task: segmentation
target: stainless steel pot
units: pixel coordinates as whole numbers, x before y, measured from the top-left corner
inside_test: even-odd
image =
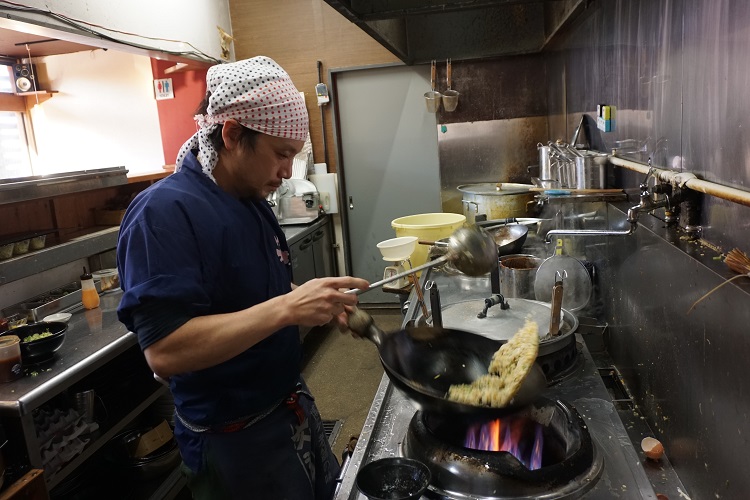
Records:
[[[535,290],[534,286],[536,277],[536,271],[543,261],[543,259],[532,255],[520,254],[513,254],[500,257],[499,262],[500,293],[506,298],[512,298],[535,299]]]
[[[481,299],[463,301],[443,306],[441,312],[443,328],[450,329],[456,328],[497,341],[505,341],[511,338],[524,325],[527,318],[535,320],[538,324],[540,340],[539,356],[547,355],[565,347],[571,339],[571,335],[578,329],[578,318],[571,312],[563,308],[561,312],[561,322],[558,336],[552,337],[547,336],[550,320],[550,304],[534,300],[511,298],[506,301],[510,305],[510,309],[503,309],[499,306],[490,307],[483,318],[478,317],[478,313],[484,310],[485,301]],[[417,324],[422,320],[421,316],[417,318]]]
[[[463,193],[462,201],[463,211],[468,223],[474,223],[477,215],[486,215],[486,219],[499,219],[513,217],[525,217],[529,214],[528,204],[534,201],[534,192],[530,191],[533,185],[509,183],[480,183],[476,184],[467,184],[458,186],[457,189]]]

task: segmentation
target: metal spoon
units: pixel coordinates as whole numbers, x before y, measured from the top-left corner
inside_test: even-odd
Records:
[[[439,258],[421,265],[409,270],[371,284],[367,290],[357,289],[351,289],[344,293],[360,294],[379,287],[387,283],[392,282],[420,271],[450,261],[461,272],[470,276],[481,276],[491,271],[498,263],[497,246],[493,236],[485,230],[477,226],[457,229],[450,237],[447,245],[448,249],[447,253]]]

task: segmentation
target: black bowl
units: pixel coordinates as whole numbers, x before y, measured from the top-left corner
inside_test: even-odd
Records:
[[[16,328],[4,333],[3,335],[13,335],[17,336],[21,339],[20,343],[22,362],[33,362],[50,356],[62,346],[67,324],[62,322],[42,322]],[[51,332],[51,336],[25,343],[24,338],[34,334],[38,334],[48,330]]]
[[[390,457],[376,460],[365,465],[358,473],[356,477],[356,484],[359,490],[367,497],[372,500],[414,500],[419,499],[427,488],[431,480],[431,474],[429,468],[423,463],[413,459],[398,457]]]
[[[164,444],[144,457],[138,458],[132,456],[135,446],[142,435],[153,429],[152,425],[141,428],[126,430],[113,437],[105,446],[103,454],[105,460],[113,465],[117,473],[143,480],[147,480],[162,476],[173,469],[180,463],[181,459],[178,446],[174,437]]]

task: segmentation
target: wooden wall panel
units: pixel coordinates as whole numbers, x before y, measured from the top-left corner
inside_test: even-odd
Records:
[[[50,200],[36,200],[32,201],[0,206],[0,241],[6,236],[21,233],[51,229],[54,227],[50,207]]]
[[[332,8],[322,0],[288,0],[281,2],[274,0],[229,0],[236,60],[243,59],[259,55],[265,55],[272,58],[286,70],[299,90],[305,92],[307,108],[310,115],[310,131],[315,163],[324,163],[324,152],[321,114],[315,94],[315,86],[318,82],[317,61],[322,61],[321,76],[325,84],[329,68],[359,67],[399,62],[398,58]],[[330,104],[323,107],[325,115],[329,171],[336,171],[331,108]]]
[[[54,211],[57,227],[60,228],[60,235],[61,239],[65,240],[67,236],[76,236],[91,229],[95,226],[94,217],[94,208],[101,208],[106,206],[108,201],[117,195],[118,191],[117,187],[102,189],[58,197],[54,199]]]

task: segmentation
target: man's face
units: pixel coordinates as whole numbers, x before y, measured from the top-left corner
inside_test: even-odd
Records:
[[[302,150],[304,142],[297,140],[276,137],[264,134],[259,134],[256,139],[254,148],[243,145],[238,151],[232,170],[234,185],[239,195],[243,197],[264,198],[280,187],[282,179],[291,178],[293,157]]]

